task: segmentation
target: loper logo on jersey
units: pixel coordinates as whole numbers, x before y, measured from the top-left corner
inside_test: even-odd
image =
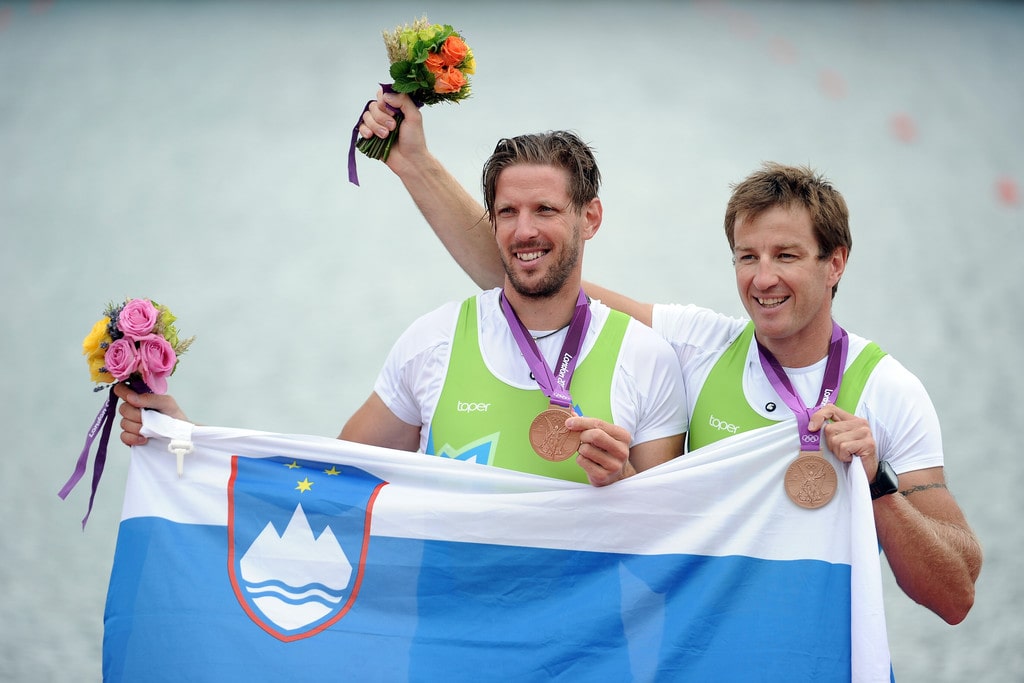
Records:
[[[282,641],[292,641],[313,636],[340,620],[355,602],[364,571],[373,504],[380,489],[388,483],[360,469],[282,457],[250,458],[234,455],[228,490],[228,566],[233,592],[247,615],[267,632]]]
[[[730,423],[712,414],[709,417],[708,423],[711,428],[721,431],[726,432],[731,435],[736,434],[740,431],[740,427],[738,425]]]
[[[490,407],[491,403],[469,402],[457,401],[457,412],[487,412]]]

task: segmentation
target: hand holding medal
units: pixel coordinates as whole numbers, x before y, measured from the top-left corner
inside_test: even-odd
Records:
[[[877,448],[867,419],[850,414],[833,404],[826,404],[812,415],[808,428],[813,431],[820,431],[830,450],[840,462],[851,462],[855,456],[861,461],[869,479],[878,468]]]
[[[565,425],[565,420],[572,416],[572,400],[569,387],[591,318],[588,301],[581,287],[574,313],[561,350],[557,375],[547,365],[535,342],[503,294],[500,298],[501,306],[512,333],[540,388],[549,399],[550,405],[533,420],[529,429],[529,440],[536,453],[548,461],[561,461],[567,459],[577,452],[581,443],[579,433],[570,431]]]
[[[838,480],[835,468],[821,455],[821,433],[810,429],[811,417],[818,409],[833,402],[838,395],[848,351],[848,334],[833,321],[833,331],[819,398],[815,408],[809,408],[804,405],[781,365],[771,352],[758,342],[758,351],[762,367],[772,385],[796,416],[799,431],[800,447],[799,455],[788,467],[784,480],[785,490],[792,501],[799,506],[808,509],[820,508],[832,500],[838,487]]]

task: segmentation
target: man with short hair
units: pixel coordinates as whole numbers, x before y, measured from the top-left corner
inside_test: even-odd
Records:
[[[603,210],[598,194],[600,174],[591,150],[573,133],[560,131],[501,140],[483,170],[485,205],[504,272],[502,287],[443,307],[418,320],[396,343],[368,401],[349,419],[341,434],[342,439],[483,462],[511,469],[603,485],[671,459],[683,452],[685,409],[673,403],[685,394],[671,350],[646,328],[596,302],[588,301],[581,288],[583,244],[595,235],[601,224]],[[566,442],[565,450],[558,452],[555,442]]]
[[[846,332],[832,318],[832,300],[848,260],[851,244],[846,203],[830,183],[809,169],[769,164],[736,186],[727,208],[725,228],[734,259],[737,288],[751,320],[735,319],[697,306],[648,305],[588,283],[587,292],[650,326],[674,346],[687,385],[690,451],[729,435],[796,417],[795,458],[785,485],[795,503],[808,508],[828,503],[830,466],[820,455],[822,439],[838,461],[848,463],[858,457],[871,485],[876,529],[882,549],[903,591],[953,625],[963,620],[972,606],[982,559],[981,547],[945,483],[939,422],[928,394],[914,375],[868,340]],[[498,277],[497,256],[479,228],[481,208],[426,148],[421,114],[406,96],[380,93],[364,114],[359,134],[384,136],[396,125],[392,112],[404,113],[401,136],[386,163],[400,179],[435,232],[458,263],[480,286],[489,286]]]

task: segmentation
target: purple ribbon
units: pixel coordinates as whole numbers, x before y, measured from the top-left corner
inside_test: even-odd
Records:
[[[590,325],[591,317],[588,300],[581,287],[573,316],[557,362],[558,370],[557,375],[547,365],[534,340],[507,300],[503,292],[500,296],[501,307],[515,339],[540,388],[552,403],[572,410],[573,404],[569,388],[586,332]]]
[[[359,136],[359,127],[362,122],[362,115],[367,111],[369,106],[374,100],[369,100],[360,114],[352,133],[348,157],[348,173],[350,182],[359,187],[359,183],[356,165],[356,146]]]
[[[357,145],[359,138],[359,127],[362,122],[362,115],[366,113],[369,107],[375,100],[369,100],[364,107],[353,129],[351,138],[350,147],[348,154],[348,172],[350,182],[359,187],[359,182],[356,167],[356,155]],[[392,84],[380,84],[381,88],[384,93],[394,93]],[[385,104],[393,115],[397,111]],[[416,106],[421,106],[418,102]]]
[[[839,391],[845,366],[849,343],[847,332],[833,321],[833,327],[826,366],[816,407],[806,408],[781,365],[771,352],[758,341],[757,345],[761,364],[774,389],[795,414],[798,424],[801,451],[820,451],[820,432],[811,433],[807,428],[811,415],[821,407],[830,403],[834,403]]]
[[[89,452],[98,432],[102,429],[93,466],[93,473],[90,496],[86,515],[81,522],[84,530],[91,512],[99,482],[105,466],[108,444],[114,420],[118,398],[113,391],[115,387],[111,386],[108,396],[96,417],[87,435],[84,446],[79,457],[72,475],[57,494],[63,501],[84,475],[88,462]],[[140,379],[133,379],[128,382],[137,393],[149,393],[151,389]]]

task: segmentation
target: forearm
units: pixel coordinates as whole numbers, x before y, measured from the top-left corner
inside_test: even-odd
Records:
[[[407,95],[378,91],[378,100],[368,106],[359,129],[360,135],[385,137],[400,124],[394,114],[400,110],[403,116],[400,133],[385,163],[400,179],[417,206],[442,243],[460,266],[481,288],[490,288],[504,284],[504,272],[489,221],[481,204],[473,198],[427,149],[421,111]]]
[[[980,571],[982,556],[980,545],[960,514],[945,518],[928,517],[902,494],[893,494],[875,501],[874,510],[880,543],[898,584],[911,599],[933,611],[950,624],[957,624],[965,618],[974,603],[975,583]],[[952,500],[947,490],[923,492],[915,495],[935,497],[945,496]]]
[[[653,316],[653,305],[637,301],[629,297],[586,280],[583,284],[585,292],[592,298],[600,301],[611,308],[617,310],[630,316],[647,326],[652,326]]]
[[[487,289],[502,285],[504,280],[504,269],[500,259],[489,220],[484,209],[432,155],[424,154],[413,164],[405,164],[397,173],[422,214],[452,257],[480,288]]]

